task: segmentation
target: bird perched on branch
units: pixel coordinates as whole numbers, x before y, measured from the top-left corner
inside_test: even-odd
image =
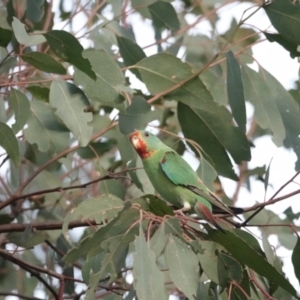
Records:
[[[137,153],[141,157],[144,168],[155,190],[168,202],[180,210],[195,213],[200,217],[208,221],[216,227],[221,229],[212,212],[225,213],[235,217],[237,213],[242,213],[243,210],[239,208],[232,208],[228,207],[219,200],[204,184],[198,177],[196,173],[186,161],[175,151],[166,145],[156,136],[146,131],[137,130],[130,134],[130,140]]]

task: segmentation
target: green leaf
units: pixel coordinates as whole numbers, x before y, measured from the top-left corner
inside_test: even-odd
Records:
[[[185,294],[187,298],[192,299],[196,296],[197,292],[199,276],[199,269],[198,260],[196,255],[189,247],[176,237],[170,234],[168,243],[165,250],[165,258],[171,279],[177,288]]]
[[[204,240],[199,242],[202,248],[202,252],[198,253],[197,252],[197,257],[200,263],[201,268],[209,279],[218,284],[219,284],[218,262],[218,255],[217,255],[220,251],[224,251],[224,248],[220,245],[216,243],[211,241],[206,241]]]
[[[173,210],[170,206],[169,207],[165,201],[153,195],[146,195],[142,197],[142,198],[146,199],[149,204],[149,206],[151,210],[155,215],[159,216],[164,217],[165,215],[174,216],[174,214]]]
[[[31,115],[27,122],[28,126],[24,131],[25,136],[27,141],[32,144],[37,144],[38,148],[41,152],[56,153],[61,151],[65,149],[69,144],[70,135],[68,129],[61,123],[57,119],[54,114],[52,109],[49,104],[43,102],[37,101],[31,101],[30,104],[31,111]]]
[[[0,225],[3,224],[7,224],[11,223],[14,219],[14,217],[10,216],[11,215],[1,213],[0,216]]]
[[[33,22],[40,22],[44,14],[44,1],[46,0],[27,0],[26,18],[32,21]]]
[[[213,184],[217,177],[217,173],[211,164],[205,159],[203,155],[200,158],[200,164],[197,170],[197,173],[199,177],[210,190],[213,190],[214,188]]]
[[[139,70],[139,71],[143,80],[151,94],[155,95],[170,88],[179,83],[187,79],[193,75],[193,73],[190,65],[184,63],[179,59],[170,54],[160,53],[143,59],[134,66]],[[216,103],[214,103],[212,97],[202,82],[199,78],[195,78],[187,83],[170,94],[163,96],[168,100],[173,100],[180,101],[187,105],[197,108],[201,108],[213,112],[216,107]]]
[[[147,300],[168,299],[165,289],[164,284],[164,275],[159,269],[156,264],[156,257],[154,252],[150,249],[149,245],[146,241],[141,226],[139,236],[135,240],[134,244],[135,248],[135,252],[133,254],[133,268],[134,286],[139,300]]]
[[[266,83],[266,79],[264,77],[264,72],[258,73],[246,66],[242,66],[242,72],[245,95],[245,100],[249,101],[253,104],[255,109],[254,116],[256,121],[260,127],[264,129],[269,128],[273,133],[273,141],[277,146],[281,146],[286,134],[283,122],[275,100],[271,95],[273,92],[269,90],[269,88]]]
[[[235,234],[241,238],[243,240],[253,249],[258,253],[265,258],[266,258],[266,256],[261,247],[260,248],[260,244],[258,241],[253,235],[246,231],[238,229],[233,229],[234,233]]]
[[[124,61],[125,66],[129,67],[137,63],[141,60],[146,57],[146,55],[143,50],[140,46],[129,39],[123,37],[117,36],[117,40],[120,53]],[[140,79],[141,79],[139,72],[135,69],[128,69],[132,72]]]
[[[184,104],[179,101],[177,109],[178,118],[185,137],[198,143],[205,153],[202,153],[205,157],[212,165],[217,172],[221,175],[237,181],[237,176],[234,171],[229,157],[223,144],[224,137],[223,134],[225,133],[224,128],[221,123],[215,123],[208,112],[197,110]],[[226,108],[218,107],[223,110]]]
[[[36,68],[42,71],[50,73],[62,74],[66,74],[66,71],[64,67],[58,62],[49,55],[41,52],[32,52],[21,55],[21,58],[26,62],[30,64]]]
[[[30,86],[25,88],[37,99],[47,102],[49,102],[49,99],[50,89],[46,87],[36,86]]]
[[[25,29],[25,25],[18,20],[17,18],[13,17],[13,21],[11,25],[12,25],[13,31],[16,38],[19,43],[25,46],[32,46],[40,44],[45,42],[46,41],[43,35],[36,34],[32,35],[28,35]]]
[[[90,275],[94,273],[94,274],[99,272],[101,268],[103,259],[105,255],[103,252],[93,257],[86,261],[85,262],[82,267],[82,277],[85,282],[86,283],[88,284],[90,280]]]
[[[256,81],[260,81],[261,87],[264,91],[264,95],[261,99],[265,102],[266,110],[270,110],[269,111],[268,119],[272,118],[272,123],[276,126],[276,130],[272,130],[274,133],[274,141],[278,147],[282,144],[279,138],[279,143],[276,143],[275,136],[279,131],[281,139],[285,137],[284,144],[287,147],[292,147],[296,154],[298,158],[295,168],[297,171],[300,167],[300,141],[299,137],[300,133],[300,121],[299,117],[300,111],[300,106],[296,102],[291,95],[282,85],[276,78],[264,69],[260,68],[259,73],[252,71],[252,76],[256,76]],[[282,123],[285,130],[282,135]]]
[[[121,244],[127,244],[134,240],[134,235],[137,231],[138,226],[136,225],[132,227],[132,224],[140,218],[139,210],[132,208],[130,202],[125,204],[123,210],[119,212],[118,216],[115,218],[104,227],[100,228],[91,238],[88,244],[88,257],[92,257],[99,253],[101,250],[109,248],[109,252],[114,252],[117,247]]]
[[[0,146],[4,148],[7,153],[15,166],[17,169],[19,165],[21,160],[20,155],[18,142],[15,136],[15,135],[10,127],[4,123],[0,122]]]
[[[276,284],[280,286],[292,295],[296,297],[296,292],[294,288],[287,279],[282,276],[274,267],[267,262],[265,258],[258,253],[243,240],[232,232],[226,231],[226,234],[223,233],[217,230],[212,230],[209,226],[205,226],[209,234],[209,238],[225,247],[232,255],[236,259],[247,266],[252,269],[257,273],[265,277]]]
[[[294,269],[295,274],[299,282],[300,282],[300,239],[298,236],[296,244],[293,250],[292,257],[292,261]]]
[[[35,177],[34,181],[37,185],[39,189],[37,190],[43,190],[55,188],[62,186],[60,181],[54,174],[49,171],[45,170],[43,170]],[[52,204],[56,202],[61,196],[61,192],[53,192],[51,193],[46,193],[45,197],[46,201],[42,204],[48,205],[46,204]]]
[[[108,141],[93,142],[89,143],[86,147],[81,147],[77,150],[78,156],[79,154],[81,158],[86,159],[93,159],[99,157],[116,147],[117,143],[115,140],[106,140]]]
[[[176,31],[180,28],[180,24],[178,19],[177,14],[174,8],[170,3],[162,1],[158,1],[148,6],[148,8],[152,18],[154,26],[158,29],[165,28],[169,29],[172,31]]]
[[[246,114],[246,109],[244,95],[244,91],[242,79],[240,66],[232,51],[226,52],[227,64],[227,90],[229,102],[232,112],[233,117],[241,130],[245,133],[246,131],[246,121],[247,123]]]
[[[61,119],[79,141],[80,146],[86,146],[89,142],[91,138],[92,134],[92,127],[87,124],[92,120],[92,113],[84,112],[86,106],[84,102],[84,95],[80,89],[73,85],[65,81],[61,80],[56,80],[52,82],[50,89],[50,103],[52,107],[56,108],[55,114],[61,118]]]
[[[234,258],[227,254],[220,252],[218,255],[218,272],[219,282],[220,286],[224,287],[229,285],[232,282],[239,283],[242,281],[243,275],[243,270],[241,266]]]
[[[6,48],[10,42],[12,37],[12,31],[9,30],[4,28],[0,27],[0,46]]]
[[[262,33],[265,35],[269,42],[276,42],[286,49],[290,54],[291,58],[299,57],[300,56],[300,52],[296,49],[298,49],[298,45],[295,43],[291,42],[291,41],[286,39],[285,37],[280,34],[272,34],[265,32]]]
[[[9,99],[9,103],[15,114],[15,122],[12,126],[13,132],[17,133],[21,130],[26,123],[30,115],[30,105],[28,100],[26,96],[21,92],[17,90],[12,88],[11,91]]]
[[[94,80],[96,80],[96,75],[92,69],[90,62],[85,58],[83,58],[82,53],[84,49],[77,39],[73,35],[68,32],[61,30],[53,30],[44,34],[44,35],[52,51],[62,60],[70,63],[76,67],[87,75]]]
[[[93,100],[112,107],[116,107],[117,103],[120,99],[120,93],[119,89],[125,85],[125,79],[123,74],[116,62],[107,54],[100,51],[91,50],[87,50],[83,52],[83,56],[89,60],[95,72],[97,77],[96,81],[92,80],[82,72],[76,68],[74,75],[74,80],[77,85],[81,85],[89,98]],[[124,107],[124,105],[119,104],[119,106]]]
[[[94,198],[90,198],[82,202],[65,217],[63,225],[62,230],[65,235],[68,230],[68,225],[70,221],[75,220],[94,220],[98,223],[107,222],[116,216],[119,211],[123,209],[123,201],[115,196],[107,194],[102,195]]]
[[[48,238],[48,234],[45,232],[32,232],[30,226],[23,232],[15,232],[8,234],[7,238],[13,243],[17,245],[18,246],[26,248],[31,248],[43,242]]]
[[[273,265],[275,268],[275,259],[276,257],[273,249],[268,239],[268,235],[264,229],[262,229],[262,243],[264,251],[265,251],[266,257],[269,263]]]
[[[283,37],[298,45],[300,44],[299,28],[300,26],[300,5],[297,1],[291,2],[283,0],[274,0],[270,3],[266,4],[263,6],[272,24],[278,31]]]
[[[0,47],[0,74],[7,73],[18,64],[18,62],[15,57],[10,56],[5,48]]]
[[[269,181],[270,169],[272,161],[272,158],[266,170],[266,172],[264,180],[264,186],[265,192],[266,192],[269,185]]]
[[[119,113],[119,127],[122,134],[128,134],[132,132],[137,129],[145,129],[148,123],[152,121],[157,117],[155,111],[151,111],[151,107],[145,99],[137,95],[133,100],[130,106],[127,107],[125,113]]]

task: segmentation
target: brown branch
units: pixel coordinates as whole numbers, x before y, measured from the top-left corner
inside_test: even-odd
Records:
[[[272,297],[272,296],[268,294],[266,290],[264,288],[259,282],[256,278],[253,270],[251,269],[249,269],[250,275],[250,281],[252,281],[262,293],[265,299],[270,300],[276,300],[276,299]]]
[[[19,196],[13,196],[8,199],[1,204],[0,205],[0,210],[4,207],[9,205],[21,199],[25,199],[34,196],[57,192],[68,190],[83,188],[85,188],[90,185],[101,181],[113,179],[124,178],[130,179],[129,178],[124,176],[118,175],[119,174],[123,173],[131,169],[127,169],[122,171],[111,174],[109,174],[86,183],[72,186],[68,187],[61,187],[61,186],[49,189],[42,190],[23,195]],[[132,169],[137,169],[135,168],[134,168]]]
[[[30,300],[44,300],[41,298],[26,296],[21,294],[10,292],[0,292],[0,296],[12,296],[17,297],[21,299]]]
[[[58,295],[56,292],[40,274],[40,272],[45,273],[53,273],[57,275],[60,275],[56,273],[34,265],[28,263],[23,260],[20,259],[4,250],[0,249],[0,256],[7,260],[12,262],[12,263],[17,265],[21,268],[28,272],[33,276],[37,278],[39,281],[43,283],[48,290],[52,293],[56,300],[57,298],[58,300]],[[56,278],[58,277],[54,276],[52,276]]]
[[[25,231],[29,227],[33,229],[42,231],[43,230],[61,230],[63,225],[63,222],[48,222],[46,223],[39,223],[21,224],[17,224],[15,223],[0,225],[0,233],[17,232],[21,232]],[[73,221],[69,222],[68,227],[68,229],[71,229],[79,227],[87,227],[91,225],[100,225],[95,222],[96,221],[89,220],[85,221]]]
[[[76,150],[80,147],[80,145],[76,145],[76,146],[71,147],[59,153],[55,156],[50,159],[45,163],[41,166],[34,172],[32,174],[24,183],[22,183],[18,190],[9,198],[5,201],[0,204],[0,210],[14,202],[16,197],[21,197],[20,194],[31,181],[46,168],[54,162],[68,154]],[[97,133],[92,136],[91,141],[95,140],[100,137],[106,132],[114,127],[119,123],[117,122],[113,122],[108,126],[104,128],[104,129]]]
[[[256,210],[253,214],[246,219],[240,226],[241,227],[245,226],[248,222],[266,206],[270,205],[275,203],[286,199],[290,197],[300,193],[300,189],[280,197],[276,198],[275,197],[289,184],[293,182],[296,177],[300,174],[300,169],[295,175],[278,189],[268,201],[261,203],[259,203],[249,208],[245,209],[245,212],[250,211]]]

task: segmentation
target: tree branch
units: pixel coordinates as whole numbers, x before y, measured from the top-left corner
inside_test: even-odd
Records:
[[[39,223],[21,224],[17,224],[15,223],[0,225],[0,233],[18,232],[22,232],[26,230],[29,227],[33,229],[40,230],[61,230],[63,225],[63,222],[49,222],[45,223]],[[68,226],[69,229],[71,229],[79,227],[83,227],[93,225],[100,225],[95,222],[95,221],[88,220],[86,221],[71,221]]]

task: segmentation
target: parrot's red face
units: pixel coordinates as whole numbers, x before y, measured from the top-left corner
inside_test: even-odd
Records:
[[[149,157],[154,151],[155,150],[149,150],[147,145],[146,140],[146,139],[151,135],[147,132],[136,131],[131,134],[130,134],[129,138],[133,146],[139,155],[142,159],[145,158]]]

